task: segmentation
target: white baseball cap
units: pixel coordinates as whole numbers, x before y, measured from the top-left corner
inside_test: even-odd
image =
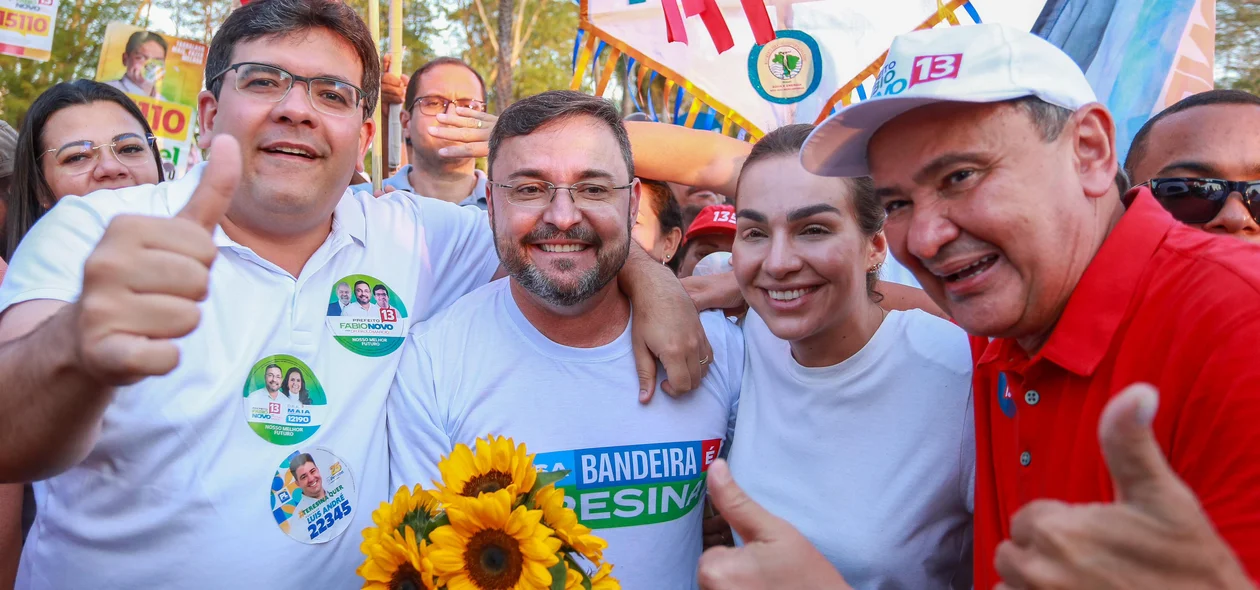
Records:
[[[801,151],[802,165],[812,173],[827,176],[852,177],[870,175],[867,153],[868,142],[881,126],[902,114],[917,107],[940,102],[990,103],[1034,96],[1046,102],[1074,111],[1097,100],[1083,72],[1067,54],[1038,36],[1001,24],[980,24],[921,30],[897,36],[893,41],[870,98],[845,108],[828,118],[811,133]]]

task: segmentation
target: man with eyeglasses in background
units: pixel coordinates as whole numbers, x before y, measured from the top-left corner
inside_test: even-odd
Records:
[[[488,138],[497,117],[487,112],[486,89],[482,76],[462,60],[451,57],[441,57],[428,62],[417,70],[408,81],[401,114],[403,141],[408,148],[410,164],[400,168],[396,174],[381,181],[384,191],[399,190],[430,198],[487,209],[486,188],[486,175],[475,167],[476,158],[488,155]],[[355,191],[371,191],[370,182],[352,186]],[[383,96],[384,102],[389,103],[389,97]]]
[[[1156,199],[1178,220],[1209,232],[1225,234],[1260,244],[1260,98],[1245,91],[1217,89],[1187,97],[1149,119],[1137,133],[1126,158],[1125,169],[1134,183],[1149,186]]]
[[[371,117],[379,85],[379,57],[367,26],[350,6],[322,0],[266,0],[235,9],[218,30],[207,55],[206,86],[198,98],[203,143],[211,157],[177,181],[94,193],[90,199],[67,199],[48,212],[22,240],[0,293],[0,483],[39,481],[40,510],[21,559],[17,588],[341,588],[361,586],[358,531],[371,525],[371,509],[389,498],[385,404],[408,330],[491,279],[500,266],[485,212],[428,199],[353,193],[346,188],[375,131]],[[639,250],[620,276],[630,298],[653,303],[636,317],[635,356],[642,386],[655,385],[654,347],[670,374],[669,389],[688,390],[700,381],[710,351],[694,308],[675,278]],[[320,391],[328,399],[309,425],[280,435],[251,425],[244,396],[257,388],[258,367],[280,355],[294,367],[298,393]],[[338,283],[366,276],[392,289],[399,310],[392,350],[388,339],[339,332],[326,315]],[[346,503],[326,504],[297,527],[287,522],[297,499],[285,473],[299,442],[328,470],[324,478],[338,477]]]

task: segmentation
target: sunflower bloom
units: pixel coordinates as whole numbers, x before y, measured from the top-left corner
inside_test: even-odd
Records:
[[[444,503],[453,503],[458,496],[473,497],[503,489],[509,490],[514,499],[531,491],[537,478],[537,471],[524,444],[516,446],[511,439],[503,437],[490,437],[476,440],[476,454],[464,444],[456,445],[450,456],[442,460],[438,465],[442,480],[438,487],[438,497]]]
[[[402,525],[407,524],[423,535],[424,526],[439,512],[439,503],[433,495],[416,485],[413,491],[402,485],[394,496],[392,502],[382,502],[379,508],[371,514],[376,527],[364,529],[364,539],[363,552],[367,554],[366,545],[380,535],[388,535],[389,531],[403,532]]]
[[[574,569],[570,566],[566,565],[566,578],[564,590],[578,590],[583,588],[582,582],[586,577],[586,575]]]
[[[607,546],[607,542],[591,533],[591,529],[579,523],[576,513],[564,505],[565,492],[551,484],[539,490],[534,498],[536,508],[543,512],[543,523],[554,530],[556,534],[567,546],[571,547],[593,563],[602,562],[602,552]]]
[[[426,555],[440,586],[445,586],[450,590],[544,590],[550,587],[552,580],[548,568],[558,563],[561,541],[552,536],[552,530],[540,523],[544,513],[521,506],[513,510],[514,494],[507,488],[470,498],[458,498],[456,502],[445,507],[451,524],[435,529],[430,535],[432,544]]]
[[[612,565],[607,563],[601,563],[595,573],[591,575],[592,590],[621,590],[620,582],[611,576]]]
[[[389,590],[408,587],[417,590],[434,590],[433,577],[426,566],[423,555],[426,551],[428,544],[422,540],[417,542],[414,531],[408,527],[405,536],[396,530],[392,530],[387,534],[380,534],[372,541],[364,540],[363,547],[368,559],[357,569],[357,574],[365,579],[364,590]]]

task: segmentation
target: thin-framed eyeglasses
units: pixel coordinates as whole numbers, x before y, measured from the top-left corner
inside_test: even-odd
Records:
[[[108,148],[117,160],[123,165],[129,168],[147,165],[154,165],[155,139],[153,135],[144,136],[133,133],[125,133],[114,137],[112,142],[98,145],[89,140],[75,141],[56,148],[45,150],[40,157],[55,153],[54,160],[57,168],[67,174],[76,175],[87,173],[95,168],[99,160],[103,148]]]
[[[231,71],[236,71],[235,89],[244,95],[268,102],[277,103],[283,101],[296,82],[304,82],[307,87],[308,100],[315,110],[328,115],[339,117],[348,117],[361,111],[363,92],[360,88],[343,80],[327,77],[308,77],[296,75],[276,66],[253,62],[242,62],[234,64],[209,79],[208,84]]]
[[[616,198],[621,190],[629,189],[634,186],[634,182],[625,185],[615,186],[609,183],[594,181],[580,182],[570,186],[557,186],[545,181],[527,181],[512,185],[493,182],[486,182],[490,186],[502,189],[509,203],[523,208],[542,208],[547,206],[553,201],[560,190],[567,190],[576,206],[583,209],[596,208],[611,204]]]
[[[486,112],[487,104],[483,101],[472,99],[459,99],[451,100],[441,96],[435,95],[416,97],[409,106],[407,110],[411,111],[418,105],[422,114],[429,116],[434,116],[446,112],[450,105],[454,104],[458,107],[465,108],[481,112]]]

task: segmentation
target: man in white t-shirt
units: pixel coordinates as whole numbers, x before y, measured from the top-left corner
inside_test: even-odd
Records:
[[[24,238],[0,291],[0,482],[35,481],[40,512],[23,552],[17,588],[351,587],[363,584],[354,571],[362,560],[357,532],[371,525],[371,509],[390,497],[384,408],[408,328],[490,280],[499,265],[484,212],[404,195],[379,198],[348,192],[346,184],[372,137],[371,109],[379,80],[379,58],[367,27],[345,3],[316,0],[267,0],[236,9],[222,24],[207,57],[207,90],[199,96],[199,115],[211,160],[177,181],[65,198]],[[649,345],[666,342],[681,324],[685,342],[657,347],[679,390],[693,387],[690,368],[709,352],[693,308],[668,272],[642,254],[624,274],[633,298],[652,301]],[[279,356],[304,365],[303,384],[327,396],[322,411],[283,433],[250,424],[242,386],[259,360]],[[288,494],[279,476],[299,443],[330,466],[324,478],[337,478],[343,503],[310,535],[287,526]],[[365,275],[393,289],[398,319],[376,333],[343,329],[326,315],[335,284]]]
[[[370,285],[365,281],[360,280],[356,282],[354,286],[355,300],[342,309],[342,317],[356,317],[363,318],[380,319],[380,308],[374,303],[372,303],[372,293]]]
[[[626,259],[639,198],[628,141],[617,110],[610,102],[574,92],[554,91],[523,99],[503,112],[490,139],[491,216],[496,246],[510,278],[482,287],[444,311],[408,341],[388,407],[392,487],[440,480],[438,461],[458,444],[470,445],[486,435],[506,435],[535,453],[538,469],[570,471],[559,483],[581,522],[610,543],[603,555],[625,588],[694,588],[700,548],[706,468],[716,459],[731,426],[743,365],[742,338],[736,327],[714,311],[701,317],[716,354],[700,362],[714,366],[696,391],[680,400],[664,397],[644,406],[632,396],[636,381],[629,331],[631,303],[619,290],[616,274]]]

